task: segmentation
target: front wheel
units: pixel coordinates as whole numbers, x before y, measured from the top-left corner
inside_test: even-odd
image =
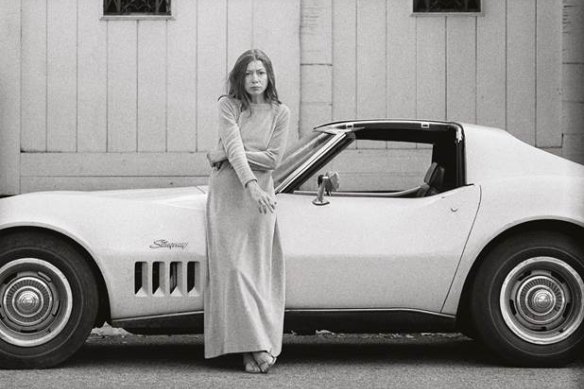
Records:
[[[577,356],[579,346],[584,342],[584,249],[575,239],[557,232],[533,231],[514,236],[503,241],[486,256],[480,268],[472,290],[471,311],[474,324],[480,339],[507,363],[523,366],[558,366],[567,364]]]
[[[6,368],[40,368],[53,366],[65,360],[77,350],[84,342],[94,325],[98,306],[98,295],[96,282],[85,258],[68,242],[57,239],[53,236],[35,232],[10,234],[0,238],[0,366]]]

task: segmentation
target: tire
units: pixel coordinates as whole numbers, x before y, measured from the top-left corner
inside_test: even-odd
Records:
[[[558,232],[544,231],[532,231],[510,237],[498,245],[485,257],[472,288],[471,303],[471,315],[480,340],[508,364],[519,366],[564,366],[577,356],[584,337],[584,248],[573,238]]]
[[[98,309],[98,289],[91,270],[84,256],[72,245],[51,235],[38,232],[8,234],[0,238],[0,368],[45,368],[54,366],[66,360],[83,345],[94,325]]]

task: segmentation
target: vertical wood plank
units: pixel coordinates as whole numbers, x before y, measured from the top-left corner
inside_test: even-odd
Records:
[[[386,0],[359,0],[357,14],[357,117],[365,119],[385,118],[387,114],[387,105],[386,100],[387,94],[386,77],[387,73],[386,60]],[[386,148],[385,142],[373,141],[357,141],[357,148]]]
[[[446,73],[445,64],[445,17],[432,16],[434,17],[417,17],[417,62],[416,69],[417,77],[416,81],[417,101],[417,115],[419,119],[440,120],[444,120],[446,107],[445,97],[446,83],[445,77]]]
[[[227,70],[230,71],[238,57],[245,51],[253,48],[252,40],[253,40],[253,16],[252,11],[253,9],[252,0],[228,0],[227,19],[228,19],[227,26],[228,31],[227,34]]]
[[[483,15],[477,19],[477,123],[482,125],[506,128],[506,8],[505,1],[482,2],[483,10]]]
[[[168,78],[168,112],[167,145],[168,151],[196,151],[197,124],[196,119],[197,85],[197,3],[193,1],[181,1],[172,3],[175,20],[168,21],[168,68],[167,72]]]
[[[108,145],[107,149],[112,152],[129,151],[137,151],[136,129],[137,117],[137,21],[110,21],[108,25]]]
[[[78,46],[78,62],[77,71],[78,76],[77,129],[77,151],[82,152],[106,152],[107,108],[107,53],[106,40],[107,22],[99,20],[104,7],[102,3],[94,0],[79,0],[77,48]]]
[[[302,65],[301,70],[302,77],[301,84],[302,94],[301,92],[302,103],[323,103],[330,104],[332,100],[332,93],[331,89],[332,81],[332,67],[329,65]]]
[[[300,119],[300,137],[309,134],[315,126],[332,121],[332,0],[306,0],[302,1],[300,31],[301,58]]]
[[[47,151],[76,151],[77,135],[77,44],[76,40],[77,30],[77,0],[65,0],[61,1],[47,1],[47,139]]]
[[[564,136],[567,134],[579,134],[584,135],[584,129],[582,125],[584,122],[584,102],[578,102],[562,101],[562,127]]]
[[[565,158],[578,163],[584,164],[584,135],[580,134],[564,134],[564,143],[561,155]]]
[[[314,127],[326,123],[331,122],[332,110],[331,104],[325,103],[302,103],[301,106],[300,129],[300,137],[312,133]]]
[[[564,102],[584,102],[584,63],[577,63],[571,64],[565,63],[561,66],[563,67],[562,82],[562,98]]]
[[[46,74],[47,70],[46,21],[46,0],[22,1],[22,20],[21,79],[21,146],[24,151],[46,151],[46,129],[47,79]]]
[[[330,64],[332,61],[332,0],[303,0],[301,10],[302,16],[300,30],[300,43],[302,51],[302,64]]]
[[[401,0],[397,1],[388,1],[387,16],[387,117],[395,119],[416,119],[416,22],[417,18],[411,16],[412,6],[410,0]],[[387,148],[416,148],[415,144],[400,142],[387,142]]]
[[[300,49],[299,36],[300,14],[300,0],[291,0],[283,2],[276,2],[269,0],[254,0],[253,5],[254,22],[253,27],[253,40],[254,46],[265,51],[272,61],[276,75],[276,84],[280,98],[290,109],[290,129],[288,142],[289,146],[299,138],[298,127],[300,104]]]
[[[446,119],[474,123],[476,122],[476,106],[475,102],[476,90],[476,17],[472,16],[452,16],[447,18],[447,65]]]
[[[0,70],[0,117],[0,195],[14,195],[20,193],[20,83],[21,45],[21,1],[0,1],[0,15],[2,15],[2,23],[0,23],[0,54]]]
[[[337,121],[344,120],[353,120],[357,118],[356,101],[357,92],[356,63],[356,0],[336,0],[332,3],[333,9],[333,92],[333,120]]]
[[[328,65],[301,65],[301,95],[300,136],[306,135],[312,132],[313,128],[319,125],[332,121],[332,98],[331,94],[332,78],[332,67]]]
[[[562,37],[562,59],[563,63],[584,63],[584,46],[582,43],[582,39],[584,36],[584,3],[580,0],[563,0]]]
[[[535,0],[515,0],[507,2],[507,76],[507,130],[515,136],[531,145],[535,144],[535,17]]]
[[[138,123],[137,127],[138,135],[138,151],[166,151],[166,110],[167,106],[166,81],[167,62],[166,57],[166,21],[145,21],[138,22]]]
[[[213,1],[209,0],[201,0],[197,2],[198,7],[197,16],[197,88],[198,92],[197,101],[197,151],[206,151],[215,148],[218,140],[217,129],[217,98],[225,92],[226,72],[226,0]]]
[[[392,1],[388,0],[387,19],[388,34],[387,39],[387,77],[388,81],[387,92],[387,115],[391,118],[416,118],[416,23],[417,17],[411,17],[412,5],[410,0]]]
[[[562,15],[562,0],[538,0],[536,12],[537,17],[536,24],[537,28],[536,35],[536,146],[541,147],[562,146],[561,105],[562,35],[561,25]]]
[[[581,0],[563,0],[562,51],[562,117],[563,139],[562,156],[569,159],[580,163],[584,163],[584,117],[584,47],[582,43],[584,39],[584,5]]]

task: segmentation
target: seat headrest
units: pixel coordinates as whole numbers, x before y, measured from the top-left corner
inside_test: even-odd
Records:
[[[441,191],[443,186],[445,169],[436,162],[433,162],[429,168],[424,178],[424,182],[431,187],[435,188],[439,191]]]
[[[429,184],[433,175],[435,174],[437,167],[438,169],[438,164],[435,162],[433,162],[427,171],[424,178],[424,182],[427,184]]]

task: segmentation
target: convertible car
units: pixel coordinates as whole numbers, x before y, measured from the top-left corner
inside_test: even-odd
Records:
[[[278,220],[286,262],[286,300],[285,331],[307,334],[322,329],[339,332],[377,332],[460,331],[485,344],[507,364],[530,366],[556,366],[568,363],[580,354],[584,336],[584,167],[523,143],[503,130],[459,123],[393,120],[331,122],[316,128],[288,150],[275,174]],[[206,269],[205,204],[206,186],[181,188],[84,192],[74,191],[32,193],[0,199],[0,366],[6,368],[34,368],[54,366],[70,357],[83,344],[91,330],[105,322],[138,334],[202,333]]]

